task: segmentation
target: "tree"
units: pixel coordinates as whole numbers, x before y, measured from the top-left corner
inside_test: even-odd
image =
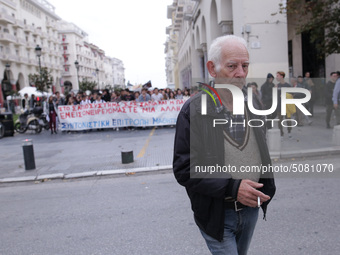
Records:
[[[44,67],[42,68],[41,69],[41,75],[37,74],[29,74],[29,80],[30,84],[34,84],[38,91],[44,92],[42,91],[47,91],[48,90],[53,82],[53,78],[51,74],[51,71],[48,71],[48,68]]]
[[[298,17],[297,24],[297,33],[310,32],[311,43],[314,43],[319,53],[326,56],[335,53],[340,53],[340,0],[312,0],[308,1],[302,0],[288,0],[287,6],[280,4],[280,13],[288,12],[286,14],[292,14]]]
[[[92,92],[93,90],[97,85],[98,84],[94,81],[89,81],[86,79],[82,80],[84,81],[79,82],[79,89],[82,91],[86,91],[88,90]]]

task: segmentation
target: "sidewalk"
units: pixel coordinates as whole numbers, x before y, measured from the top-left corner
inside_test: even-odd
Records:
[[[131,131],[123,130],[117,132],[112,130],[72,133],[73,134],[61,133],[52,136],[49,131],[44,131],[40,134],[17,134],[13,137],[6,137],[0,140],[0,183],[27,181],[40,181],[48,179],[66,179],[95,176],[101,176],[117,174],[133,174],[137,172],[167,170],[172,168],[173,145],[175,129],[168,127],[163,128]],[[285,128],[285,135],[281,139],[281,150],[279,159],[319,156],[334,154],[340,154],[340,146],[335,146],[332,141],[333,129],[327,129],[325,122],[325,106],[316,106],[314,110],[313,124],[300,127],[294,127],[290,139]],[[25,171],[21,144],[23,139],[33,139],[36,169]],[[121,151],[132,150],[134,155],[134,163],[121,164]],[[331,120],[331,126],[335,125],[335,119]]]

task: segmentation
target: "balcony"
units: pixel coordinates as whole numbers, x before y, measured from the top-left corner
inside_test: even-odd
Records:
[[[42,32],[40,29],[41,33],[40,31],[40,37],[43,38],[48,38],[48,34],[46,32]]]
[[[35,36],[39,35],[40,37],[41,33],[41,30],[37,29],[33,27],[32,26],[32,31],[33,35],[37,35]]]
[[[18,45],[26,45],[26,40],[24,38],[20,37],[16,37],[16,41],[15,44]]]
[[[7,42],[15,43],[16,41],[16,40],[15,36],[8,33],[0,33],[0,40],[1,42],[5,42],[9,43]]]
[[[19,62],[25,64],[29,63],[28,62],[28,58],[24,57],[19,57]]]
[[[17,27],[21,28],[24,28],[25,26],[23,21],[19,20],[16,19],[15,22],[15,24],[13,24],[14,29],[15,28],[19,28]]]
[[[25,24],[23,29],[24,29],[25,32],[32,32],[34,29],[34,27],[30,25]]]
[[[8,15],[8,14],[4,12],[0,12],[0,23],[9,24],[7,23],[14,24],[15,22],[15,18],[10,15]]]
[[[11,54],[8,55],[8,60],[12,62],[19,62],[19,56]]]
[[[49,28],[53,28],[51,29],[55,28],[55,23],[50,21],[46,21],[46,27]]]
[[[31,49],[35,48],[36,46],[37,45],[33,42],[31,41],[27,42],[26,40],[26,44],[25,42],[26,46],[26,48]]]
[[[35,59],[29,59],[28,62],[29,66],[30,65],[38,66],[38,61]]]

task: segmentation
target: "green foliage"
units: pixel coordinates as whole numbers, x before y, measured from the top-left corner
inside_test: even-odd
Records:
[[[44,67],[42,68],[41,69],[41,75],[37,74],[30,74],[28,75],[30,84],[35,85],[38,91],[44,92],[42,91],[47,91],[48,90],[53,82],[53,78],[51,74],[51,71],[48,71],[48,68]]]
[[[311,42],[315,44],[318,51],[323,55],[329,55],[335,53],[340,53],[340,0],[313,0],[309,1],[299,0],[288,0],[287,7],[279,6],[281,14],[286,11],[288,14],[292,14],[298,17],[297,32],[300,33],[310,31]]]
[[[83,91],[87,91],[88,90],[92,92],[93,90],[97,85],[98,84],[94,81],[89,81],[86,79],[82,80],[84,81],[79,82],[79,90]]]

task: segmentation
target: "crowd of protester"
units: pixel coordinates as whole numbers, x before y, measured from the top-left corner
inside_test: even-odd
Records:
[[[152,88],[142,88],[141,92],[137,91],[132,91],[128,89],[114,91],[110,93],[109,90],[106,89],[102,91],[96,91],[92,93],[88,94],[85,92],[81,92],[76,93],[72,92],[65,97],[65,99],[61,98],[60,100],[56,93],[55,101],[57,102],[57,105],[75,105],[79,104],[81,105],[91,103],[117,102],[126,101],[144,102],[153,101],[155,102],[163,100],[178,99],[188,99],[190,96],[190,90],[186,88],[182,90],[181,89],[173,90],[168,88],[164,89]]]
[[[311,125],[313,121],[309,118],[313,116],[313,108],[317,94],[315,90],[315,85],[310,77],[310,73],[306,72],[305,77],[299,76],[297,78],[293,77],[286,82],[285,72],[278,71],[275,78],[270,72],[265,82],[260,88],[256,82],[249,82],[246,87],[251,87],[253,93],[263,109],[270,109],[273,101],[272,94],[272,88],[276,87],[278,90],[278,103],[276,111],[266,118],[273,119],[278,116],[281,120],[284,118],[291,118],[296,120],[298,126],[302,126],[306,124]],[[196,94],[200,90],[195,89],[190,91],[188,88],[172,90],[168,88],[164,89],[152,88],[144,88],[139,91],[132,91],[128,89],[110,91],[106,89],[102,91],[95,91],[90,93],[78,91],[78,93],[70,92],[66,97],[62,97],[58,91],[52,97],[56,107],[63,105],[81,105],[93,103],[116,102],[128,101],[143,102],[177,99],[187,99]],[[297,108],[294,109],[287,109],[288,114],[285,116],[281,116],[281,106],[280,91],[282,87],[294,87],[308,89],[311,93],[311,100],[304,105],[312,115],[308,117]],[[333,104],[331,99],[335,83],[340,73],[332,71],[330,80],[325,87],[325,103],[327,107],[327,113],[326,120],[327,128],[331,128],[330,123],[330,118],[331,114],[334,109]],[[49,100],[45,97],[38,101],[33,94],[30,99],[26,94],[22,102],[23,109],[31,109],[38,105],[43,105],[44,101]],[[293,93],[291,98],[298,98],[305,97],[301,93]],[[282,137],[284,133],[283,126],[279,125]],[[289,128],[287,133],[291,133],[291,128]]]

